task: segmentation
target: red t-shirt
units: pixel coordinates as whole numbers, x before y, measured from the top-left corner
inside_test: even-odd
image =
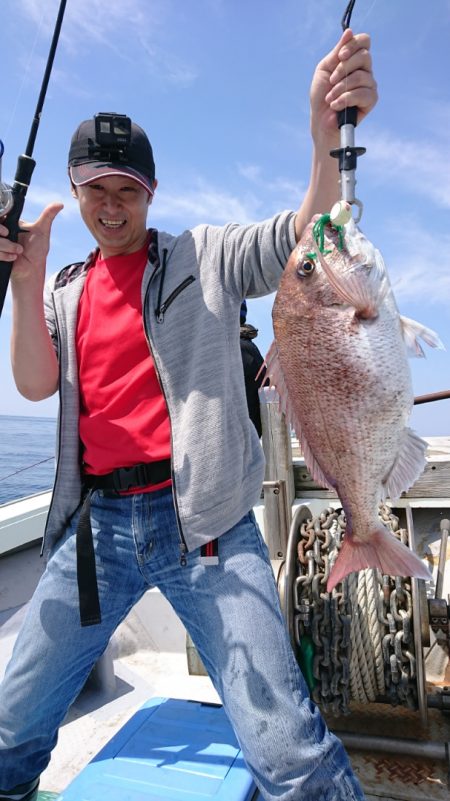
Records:
[[[80,411],[79,432],[83,447],[83,472],[98,475],[106,474],[119,467],[127,467],[140,463],[170,458],[170,423],[167,408],[143,328],[141,293],[142,278],[147,260],[148,242],[143,248],[129,255],[114,256],[104,259],[99,255],[94,265],[88,272],[79,306],[76,339],[80,392]],[[170,485],[170,480],[150,488],[155,489]]]

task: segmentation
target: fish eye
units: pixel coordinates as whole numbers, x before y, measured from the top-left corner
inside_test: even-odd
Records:
[[[307,259],[297,265],[297,274],[302,277],[307,276],[314,272],[315,268],[315,262],[311,259]]]

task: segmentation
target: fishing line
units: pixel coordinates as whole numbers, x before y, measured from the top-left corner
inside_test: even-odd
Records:
[[[344,13],[341,23],[343,30],[351,26],[351,18],[354,6],[356,0],[351,0],[348,5]],[[362,16],[360,23],[362,25],[371,14],[378,0],[373,0],[371,5]]]
[[[28,77],[32,60],[34,56],[38,41],[41,32],[43,21],[43,14],[42,14],[37,24],[34,40],[25,69],[22,76],[22,80],[18,90],[12,111],[4,135],[4,139],[7,140],[8,136],[16,115],[18,105],[22,95],[26,80]]]
[[[0,482],[12,477],[20,473],[30,469],[34,467],[49,461],[55,458],[54,456],[51,456],[39,461],[35,463],[19,469],[5,476],[0,477]]]

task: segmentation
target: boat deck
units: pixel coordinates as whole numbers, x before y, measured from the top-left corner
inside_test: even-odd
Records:
[[[157,590],[151,590],[144,596],[117,630],[85,688],[71,708],[60,730],[59,740],[41,783],[42,790],[61,792],[69,783],[138,709],[152,697],[169,697],[217,703],[218,698],[208,677],[189,673],[186,651],[186,632],[169,605]],[[51,493],[43,494],[0,507],[0,679],[9,658],[28,601],[45,566],[39,556],[41,530]],[[365,790],[368,801],[449,801],[448,760],[401,756],[397,753],[380,754],[352,747],[349,751],[351,762]],[[431,741],[450,747],[450,713],[430,708],[426,729],[422,726],[418,712],[378,703],[358,707],[353,704],[351,715],[335,719],[325,715],[331,728],[338,731]],[[450,517],[449,483],[445,477],[450,465],[450,437],[430,441],[431,448],[426,472],[443,477],[438,496],[427,497],[426,489],[401,501],[414,509],[418,537],[431,551],[435,567],[437,563],[439,527],[434,524],[443,515]],[[308,481],[304,465],[294,447],[294,470],[296,474],[296,504],[307,504],[314,515],[336,501],[317,487],[298,488],[297,475],[304,482]],[[254,508],[259,522],[264,531],[263,503]],[[450,592],[450,572],[447,567],[445,593]],[[446,684],[450,685],[449,665],[444,670]]]
[[[48,791],[61,792],[126,721],[151,697],[170,697],[218,703],[218,697],[208,677],[189,675],[186,654],[186,637],[184,629],[160,593],[152,590],[139,602],[113,636],[104,660],[100,662],[85,688],[71,708],[61,728],[58,742],[49,765],[42,777],[41,787]],[[353,767],[365,790],[368,801],[448,801],[447,768],[445,762],[426,759],[413,759],[395,754],[383,755],[351,749],[349,753]],[[0,659],[0,677],[10,655],[15,637],[26,609],[25,597],[37,582],[42,568],[38,545],[30,549],[11,554],[0,559],[0,585],[1,589],[0,638],[2,645]],[[330,726],[340,731],[361,731],[365,733],[416,738],[444,742],[450,739],[450,716],[431,709],[427,729],[422,731],[416,712],[378,704],[355,708],[347,718],[326,719]],[[6,595],[15,604],[5,609]],[[150,619],[152,624],[149,630],[145,621]]]
[[[157,590],[151,590],[136,606],[117,630],[110,642],[105,657],[98,665],[85,688],[68,712],[49,766],[42,776],[41,787],[47,791],[61,792],[66,786],[144,702],[153,697],[171,697],[218,703],[219,699],[208,677],[189,675],[186,654],[186,633],[169,605]],[[14,641],[26,610],[26,604],[38,581],[43,568],[38,545],[3,557],[0,561],[0,679],[10,657]],[[152,619],[151,631],[145,623],[147,619]]]

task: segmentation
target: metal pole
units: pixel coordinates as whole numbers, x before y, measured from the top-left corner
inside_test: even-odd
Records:
[[[450,390],[445,390],[447,391],[442,391],[434,393],[427,394],[415,397],[414,401],[414,405],[417,405],[434,401],[444,399],[450,399]]]
[[[445,760],[448,764],[450,757],[450,742],[427,741],[371,735],[366,734],[341,731],[333,729],[334,734],[341,740],[346,748],[358,750],[378,752],[385,752],[397,755],[402,755],[420,758],[427,758],[437,760]]]
[[[421,626],[421,618],[419,581],[424,581],[411,576],[412,605],[413,619],[413,631],[416,662],[416,675],[419,713],[422,724],[426,727],[428,720],[428,710],[426,694],[426,678],[424,661],[423,656],[423,648]],[[409,545],[411,550],[416,553],[415,535],[412,510],[409,504],[405,508]]]
[[[447,550],[447,546],[450,528],[450,521],[447,519],[443,519],[440,524],[441,534],[441,538],[439,558],[437,577],[435,591],[435,599],[443,599],[443,588],[445,571]]]

